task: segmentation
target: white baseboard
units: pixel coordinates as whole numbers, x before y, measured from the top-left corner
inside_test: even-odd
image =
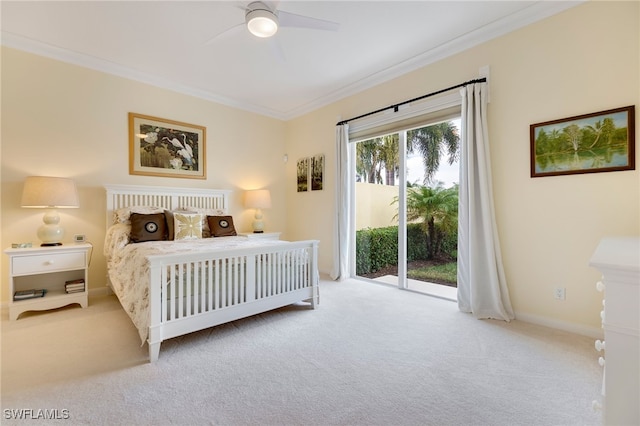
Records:
[[[89,289],[89,297],[96,296],[101,296],[110,295],[114,294],[110,287],[106,286],[102,287],[94,288]]]
[[[519,313],[516,312],[515,315],[517,320],[543,326],[565,331],[597,339],[604,339],[604,332],[602,328],[598,328],[552,319],[531,314]]]

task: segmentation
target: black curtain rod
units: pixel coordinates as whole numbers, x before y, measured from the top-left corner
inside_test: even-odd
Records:
[[[346,124],[349,122],[385,111],[389,109],[394,109],[394,112],[397,112],[399,107],[403,105],[407,104],[430,97],[436,95],[455,89],[463,87],[470,84],[486,82],[486,77],[476,79],[465,82],[451,87],[427,94],[396,104],[392,105],[346,120],[341,121],[337,123],[338,126]]]

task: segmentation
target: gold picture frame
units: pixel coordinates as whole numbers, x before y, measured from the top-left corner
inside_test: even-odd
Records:
[[[171,120],[134,113],[129,113],[129,171],[131,175],[137,175],[199,179],[206,179],[206,128],[202,126]]]

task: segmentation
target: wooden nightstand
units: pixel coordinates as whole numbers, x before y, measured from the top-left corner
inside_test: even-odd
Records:
[[[244,232],[242,233],[238,233],[239,236],[243,236],[247,238],[254,239],[265,239],[278,240],[280,237],[281,232],[268,232],[258,233],[248,232]]]
[[[61,246],[8,249],[4,251],[9,257],[9,290],[10,294],[9,309],[10,320],[16,320],[21,313],[28,311],[53,309],[76,303],[84,308],[88,306],[88,267],[92,245],[88,243],[74,244],[70,243]],[[46,289],[46,296],[20,300],[14,300],[14,292],[32,289]],[[80,291],[69,293],[65,292],[65,282],[70,281],[78,281],[84,279],[84,288]]]

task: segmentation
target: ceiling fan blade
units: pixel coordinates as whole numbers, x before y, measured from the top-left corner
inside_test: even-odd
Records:
[[[282,27],[294,27],[312,29],[332,31],[336,31],[340,28],[340,24],[332,21],[324,20],[291,13],[282,11],[278,11],[278,18],[279,22]]]
[[[210,45],[214,43],[227,38],[237,33],[242,30],[246,23],[240,23],[229,28],[217,34],[208,40],[203,44]]]
[[[286,57],[284,51],[281,44],[276,37],[272,37],[267,40],[267,41],[272,54],[279,60],[282,62],[286,62]]]

